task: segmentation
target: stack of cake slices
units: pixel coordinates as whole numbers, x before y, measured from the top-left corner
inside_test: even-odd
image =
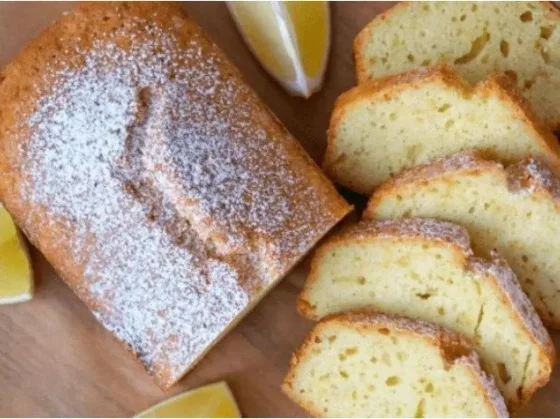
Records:
[[[317,249],[307,281],[297,303],[301,315],[319,322],[295,355],[282,388],[295,401],[316,416],[463,416],[503,416],[518,412],[549,379],[555,362],[555,349],[545,327],[560,328],[560,184],[560,146],[552,130],[560,128],[560,48],[560,13],[549,3],[440,2],[400,3],[368,24],[356,38],[354,48],[359,85],[342,95],[336,102],[330,123],[324,169],[336,183],[371,197],[360,222],[347,226]]]

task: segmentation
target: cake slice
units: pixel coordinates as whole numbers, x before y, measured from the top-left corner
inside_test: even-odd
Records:
[[[326,319],[315,326],[300,349],[293,356],[290,369],[283,383],[283,390],[291,399],[316,416],[329,417],[507,417],[508,413],[503,400],[492,379],[483,372],[476,353],[463,338],[454,333],[427,323],[403,318],[365,312],[344,314]]]
[[[363,217],[370,219],[387,219],[401,217],[422,217],[435,218],[455,222],[467,228],[476,254],[489,255],[492,249],[497,249],[515,272],[520,283],[545,323],[556,328],[560,328],[560,240],[560,181],[542,164],[531,157],[507,167],[482,157],[476,153],[463,153],[405,171],[381,186],[371,197]]]
[[[0,198],[23,231],[101,323],[131,350],[162,388],[169,388],[200,360],[351,208],[296,141],[253,91],[227,57],[185,13],[180,4],[160,2],[101,2],[80,5],[48,28],[0,72]],[[310,201],[317,207],[309,211]]]
[[[453,70],[445,66],[431,68],[421,69],[379,80],[365,82],[345,93],[336,101],[328,133],[328,144],[323,167],[332,179],[342,185],[361,193],[368,193],[388,178],[403,169],[462,151],[475,149],[484,151],[500,162],[514,162],[532,153],[560,173],[560,147],[555,136],[533,111],[507,76],[491,76],[473,88]]]
[[[554,128],[560,129],[560,50],[556,47],[560,42],[560,13],[552,3],[548,2],[412,2],[400,3],[372,20],[357,36],[354,43],[354,50],[358,82],[400,73],[421,67],[443,63],[447,63],[455,67],[464,78],[473,83],[483,80],[491,73],[507,73],[512,77],[541,117]]]
[[[376,221],[361,221],[326,242],[317,250],[311,263],[311,271],[298,302],[298,309],[304,316],[316,320],[330,314],[367,308],[386,313],[404,315],[411,318],[428,321],[459,333],[471,340],[487,368],[495,376],[497,385],[511,410],[516,410],[527,402],[535,391],[549,380],[555,358],[555,352],[551,339],[526,295],[522,291],[514,274],[505,262],[497,257],[490,261],[473,256],[467,231],[456,224],[429,219],[411,219]]]

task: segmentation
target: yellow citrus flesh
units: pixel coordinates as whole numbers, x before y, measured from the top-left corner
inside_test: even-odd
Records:
[[[287,10],[291,18],[296,36],[304,70],[308,77],[316,77],[320,75],[326,60],[325,54],[329,54],[325,49],[329,41],[327,27],[328,29],[328,5],[324,2],[311,2],[289,1],[284,3]]]
[[[296,1],[290,2],[272,1],[262,2],[228,2],[229,9],[243,37],[257,59],[278,82],[292,94],[308,97],[321,87],[327,63],[330,40],[330,20],[328,3],[323,1],[313,2]]]
[[[281,78],[291,79],[295,79],[295,72],[290,58],[285,52],[282,37],[275,12],[268,2],[256,2],[251,4],[232,3],[230,9],[234,11],[236,18],[243,30],[244,38],[266,69]]]
[[[158,404],[136,416],[143,418],[177,418],[181,417],[196,418],[237,418],[241,417],[240,413],[232,394],[229,388],[225,382],[219,382],[214,384],[209,385],[188,391]]]
[[[33,278],[32,271],[24,244],[10,216],[4,208],[0,206],[0,304],[5,304],[19,302],[28,300],[32,297],[33,285]]]

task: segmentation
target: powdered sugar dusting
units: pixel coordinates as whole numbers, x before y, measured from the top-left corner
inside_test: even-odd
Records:
[[[369,326],[373,325],[381,327],[387,327],[401,331],[410,332],[428,337],[436,340],[445,335],[448,339],[455,340],[462,346],[468,346],[467,341],[458,334],[450,330],[445,329],[427,321],[412,319],[403,316],[381,313],[365,310],[360,310],[346,313],[332,317],[327,321],[339,322],[339,321],[353,325],[363,324]]]
[[[256,298],[303,255],[340,217],[330,204],[330,196],[307,179],[309,166],[293,164],[295,147],[270,126],[270,118],[253,93],[233,74],[223,56],[192,27],[188,42],[178,40],[173,32],[139,17],[130,17],[119,30],[103,34],[88,48],[64,52],[72,61],[53,60],[46,69],[45,83],[38,83],[36,89],[46,89],[33,114],[22,122],[22,132],[33,133],[21,145],[22,172],[30,176],[21,186],[20,197],[30,202],[28,225],[38,218],[64,224],[71,233],[61,234],[60,241],[72,242],[74,252],[69,263],[83,268],[83,278],[73,280],[76,293],[85,300],[101,323],[129,345],[165,388],[175,382],[222,332]],[[308,211],[301,202],[311,202],[324,211]],[[178,29],[191,23],[174,17]]]
[[[541,162],[531,156],[516,164],[512,165],[507,168],[508,180],[508,186],[511,191],[519,193],[524,192],[530,195],[534,194],[538,189],[542,189],[552,196],[556,200],[560,201],[560,179],[554,175],[550,169]]]
[[[467,255],[471,255],[470,240],[467,231],[462,227],[454,223],[432,219],[416,217],[393,220],[373,221],[365,220],[353,226],[342,234],[344,238],[369,239],[373,237],[404,238],[402,237],[415,238],[419,238],[424,240],[437,241],[447,244],[451,244],[460,247]]]
[[[424,181],[427,179],[443,176],[451,172],[459,172],[459,171],[492,166],[503,168],[502,165],[496,162],[484,159],[483,154],[476,151],[468,151],[454,154],[450,156],[441,158],[412,168],[404,169],[384,184],[375,192],[374,196],[382,191],[401,185],[417,181]]]

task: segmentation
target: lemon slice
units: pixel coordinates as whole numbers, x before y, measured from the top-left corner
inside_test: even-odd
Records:
[[[231,392],[226,382],[219,382],[209,385],[185,392],[162,402],[139,414],[135,417],[144,418],[176,418],[180,417],[197,418],[239,418],[241,415]]]
[[[323,1],[310,2],[300,1],[289,1],[235,2],[228,2],[228,7],[235,22],[244,39],[257,59],[274,78],[290,93],[307,98],[320,89],[326,69],[330,44],[330,16],[328,3]]]
[[[0,205],[0,304],[6,304],[26,301],[31,299],[33,291],[33,275],[26,249],[25,244],[11,218],[7,211]]]

